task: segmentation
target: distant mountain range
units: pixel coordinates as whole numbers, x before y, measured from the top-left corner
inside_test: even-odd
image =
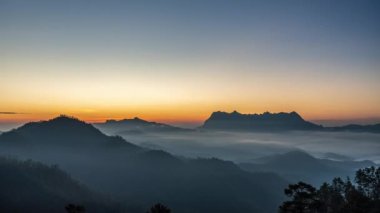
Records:
[[[368,125],[364,125],[352,124],[343,126],[335,127],[325,127],[324,129],[328,131],[342,131],[359,132],[365,132],[380,133],[380,123],[378,124]]]
[[[345,177],[354,173],[357,169],[372,166],[379,166],[371,161],[359,161],[345,160],[341,161],[316,158],[305,152],[301,151],[292,151],[282,154],[277,154],[252,160],[250,163],[243,163],[239,164],[240,167],[248,171],[255,172],[273,172],[282,176],[292,182],[297,182],[300,180],[315,184],[320,184],[335,177]]]
[[[108,120],[103,123],[94,123],[93,125],[98,128],[104,133],[112,135],[125,135],[149,133],[170,133],[187,132],[197,130],[209,130],[232,131],[272,132],[285,131],[324,131],[339,132],[343,131],[350,132],[361,132],[380,133],[380,124],[368,125],[360,125],[354,124],[336,127],[325,127],[305,120],[296,112],[285,113],[287,112],[274,113],[266,112],[262,114],[242,114],[236,111],[230,113],[218,111],[212,113],[210,117],[205,121],[203,125],[195,129],[188,129],[177,127],[171,125],[143,120],[139,118],[116,120]]]
[[[136,117],[132,119],[114,120],[108,120],[103,123],[95,123],[93,124],[95,127],[108,134],[114,135],[115,134],[139,134],[143,133],[168,132],[177,132],[190,131],[192,130],[173,126],[166,124],[154,122],[150,122]]]
[[[304,120],[300,115],[295,112],[287,113],[272,113],[266,112],[262,114],[242,114],[235,111],[231,113],[223,112],[217,111],[219,112],[213,112],[210,117],[206,120],[201,128],[204,129],[227,130],[234,130],[257,131],[272,131],[295,130],[319,130],[323,129],[323,127]]]
[[[263,131],[267,132],[280,131],[291,131],[295,130],[306,131],[339,131],[362,132],[380,133],[380,124],[370,125],[349,125],[338,127],[324,127],[305,120],[296,112],[284,113],[285,112],[275,113],[266,112],[262,114],[242,114],[235,111],[230,113],[217,111],[219,112],[213,112],[200,128],[208,130],[216,130],[239,131]]]
[[[253,173],[242,170],[235,163],[216,159],[186,159],[174,156],[164,151],[152,150],[142,148],[116,136],[106,136],[91,125],[74,118],[61,116],[48,121],[29,123],[21,127],[0,135],[0,154],[25,159],[32,159],[48,164],[57,164],[74,178],[85,184],[90,188],[128,206],[128,209],[137,209],[124,212],[144,212],[146,208],[156,202],[163,202],[177,212],[269,212],[276,212],[278,204],[283,200],[282,190],[288,183],[283,179],[273,173]],[[2,192],[4,196],[13,196],[12,192]],[[33,191],[24,196],[39,196]],[[43,182],[53,181],[46,177]],[[21,205],[21,201],[15,203]]]

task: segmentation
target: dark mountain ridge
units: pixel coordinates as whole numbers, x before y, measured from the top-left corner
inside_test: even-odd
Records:
[[[379,124],[361,125],[355,124],[351,124],[342,126],[332,127],[325,127],[324,129],[327,131],[334,131],[338,132],[338,131],[357,132],[367,132],[376,133],[380,133],[380,122]]]
[[[187,129],[173,126],[166,124],[156,122],[152,122],[148,121],[136,117],[132,119],[112,120],[108,120],[103,123],[94,123],[93,125],[98,128],[102,131],[108,134],[114,135],[115,134],[139,134],[143,133],[168,132],[175,132],[192,131],[189,129]]]
[[[272,113],[266,112],[262,114],[242,114],[235,111],[231,113],[223,112],[217,111],[219,112],[213,112],[210,117],[204,123],[201,127],[203,129],[226,130],[232,130],[255,131],[273,131],[296,130],[319,130],[323,129],[323,127],[304,120],[299,114],[295,112],[287,113],[282,112],[278,113]]]
[[[20,127],[4,133],[0,135],[0,141],[11,146],[20,143],[30,146],[51,146],[59,147],[59,146],[80,148],[78,147],[89,148],[104,146],[113,146],[117,145],[130,148],[131,149],[139,149],[136,145],[132,144],[117,136],[107,136],[93,126],[77,119],[69,116],[62,115],[47,121],[33,122],[28,123]]]
[[[339,132],[343,131],[352,132],[359,132],[380,133],[380,124],[366,125],[362,125],[352,124],[343,126],[331,127],[325,127],[305,120],[296,112],[285,113],[287,112],[274,113],[266,112],[262,114],[243,114],[236,111],[230,113],[226,112],[218,111],[212,113],[202,126],[201,126],[196,129],[205,130],[238,131],[267,132],[290,131],[316,131]],[[182,128],[162,123],[147,121],[136,117],[132,119],[108,120],[103,123],[94,123],[93,125],[105,133],[111,135],[127,135],[149,133],[180,133],[193,131],[195,129],[190,129]]]
[[[380,124],[368,125],[358,125],[354,124],[337,127],[324,127],[305,120],[296,112],[284,113],[286,112],[274,113],[266,112],[262,114],[242,114],[236,111],[230,113],[218,111],[212,113],[210,116],[199,129],[212,130],[235,131],[255,131],[264,132],[287,131],[331,131],[336,132],[340,131],[361,132],[380,133]]]

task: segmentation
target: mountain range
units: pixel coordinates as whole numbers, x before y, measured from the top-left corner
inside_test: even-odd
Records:
[[[144,133],[167,132],[177,132],[192,131],[189,129],[187,129],[173,126],[166,124],[155,122],[150,122],[136,117],[132,119],[114,120],[108,120],[103,123],[94,123],[93,125],[97,128],[108,134],[114,135],[125,134],[139,134]]]
[[[332,179],[335,177],[344,177],[351,176],[357,169],[372,166],[379,166],[371,161],[366,160],[362,161],[344,160],[333,160],[316,158],[304,151],[296,150],[281,154],[277,154],[255,159],[248,163],[240,163],[239,165],[242,169],[253,172],[273,172],[280,175],[290,181],[295,182],[302,180],[317,185],[321,184],[327,180]]]
[[[77,148],[83,148],[87,149],[110,146],[121,146],[118,148],[138,149],[137,145],[132,144],[117,136],[106,136],[101,131],[86,123],[75,118],[66,116],[60,116],[48,121],[32,122],[24,125],[18,128],[4,133],[0,135],[0,140],[5,145],[14,146],[19,144],[27,146],[31,148],[43,146],[44,147],[61,148],[59,146]]]
[[[379,124],[365,125],[352,124],[348,125],[341,126],[335,127],[325,127],[325,130],[330,131],[341,131],[358,132],[367,132],[376,133],[380,133],[380,122]]]
[[[151,122],[138,118],[118,120],[109,120],[103,123],[96,123],[93,125],[105,133],[113,135],[135,134],[150,133],[172,133],[201,130],[235,131],[267,132],[290,131],[321,131],[340,132],[344,131],[351,132],[361,132],[380,133],[380,124],[366,125],[361,125],[353,124],[336,127],[325,127],[305,120],[296,112],[285,113],[287,112],[274,113],[266,112],[262,114],[244,114],[234,111],[230,113],[218,111],[212,113],[209,118],[204,121],[203,125],[195,129],[186,129],[156,122]]]
[[[355,125],[355,124],[337,127],[324,127],[305,120],[296,112],[284,113],[286,112],[274,113],[266,112],[262,114],[242,114],[236,111],[230,113],[217,111],[219,112],[213,112],[200,128],[208,130],[216,130],[239,131],[257,131],[264,132],[287,131],[339,131],[362,132],[380,133],[380,124],[368,125]]]
[[[61,116],[47,121],[29,123],[21,127],[0,135],[0,155],[11,155],[23,159],[32,159],[47,164],[57,164],[79,182],[85,184],[88,188],[125,205],[132,212],[144,212],[146,208],[156,202],[163,202],[177,212],[275,212],[279,203],[283,200],[282,189],[287,185],[287,181],[272,173],[253,173],[245,171],[232,162],[215,159],[189,159],[172,155],[164,151],[145,149],[126,141],[119,137],[105,135],[91,125],[77,119],[65,116]]]
[[[213,112],[211,115],[204,123],[201,127],[203,129],[230,130],[261,131],[273,131],[296,130],[321,130],[323,127],[304,120],[299,114],[295,112],[287,113],[272,113],[266,112],[262,114],[242,114],[236,111],[234,111],[231,113],[222,112],[218,111],[219,112]]]
[[[197,130],[183,129],[163,124],[145,121],[138,118],[119,121],[109,121],[102,124],[95,124],[101,131],[91,125],[73,117],[61,116],[45,121],[28,123],[16,129],[0,134],[0,156],[14,156],[22,161],[29,159],[43,163],[35,167],[28,164],[3,162],[0,172],[4,174],[0,181],[0,185],[8,186],[9,190],[1,191],[0,197],[15,196],[11,189],[18,179],[12,176],[23,178],[21,182],[26,183],[13,188],[20,191],[33,187],[32,193],[26,193],[24,197],[1,204],[1,209],[14,208],[26,200],[41,197],[35,200],[36,209],[46,210],[46,206],[41,206],[45,201],[52,205],[46,205],[57,213],[63,203],[76,201],[86,203],[90,207],[109,208],[117,212],[145,212],[148,207],[157,202],[165,203],[175,212],[277,212],[277,206],[284,200],[283,189],[288,183],[303,180],[318,184],[333,177],[350,175],[355,169],[375,164],[370,161],[358,161],[344,160],[336,161],[316,158],[304,152],[296,151],[253,159],[246,163],[235,163],[214,158],[187,158],[173,155],[165,151],[145,148],[131,142],[119,136],[109,136],[103,133],[104,128],[110,128],[108,134],[126,131],[130,133],[159,132],[189,132],[209,130],[253,131],[284,131],[297,130],[320,131],[343,131],[326,128],[306,121],[296,113],[265,113],[261,115],[246,115],[236,112],[230,113],[216,112]],[[55,187],[57,178],[68,184]],[[51,168],[46,165],[58,164],[61,169]],[[45,175],[51,172],[59,176]],[[44,182],[53,184],[44,187]],[[114,205],[121,202],[121,207]],[[49,196],[57,200],[51,201]],[[333,154],[333,157],[343,158]],[[153,144],[155,137],[151,137]],[[83,199],[79,199],[76,193]]]

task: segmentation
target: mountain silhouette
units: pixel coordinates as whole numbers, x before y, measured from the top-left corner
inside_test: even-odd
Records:
[[[336,127],[324,127],[305,120],[296,112],[284,113],[286,112],[274,113],[266,112],[262,114],[242,114],[236,111],[230,113],[218,111],[211,114],[211,115],[200,128],[207,130],[239,131],[265,132],[286,131],[329,131],[338,132],[342,131],[353,132],[361,132],[380,133],[380,124],[368,125],[361,125],[353,124]]]
[[[366,125],[350,124],[348,125],[341,126],[335,127],[326,127],[324,128],[328,131],[339,131],[356,132],[367,132],[376,133],[380,133],[380,124]]]
[[[204,123],[201,127],[202,129],[225,130],[257,131],[273,131],[296,130],[321,130],[323,127],[304,120],[299,114],[295,112],[287,113],[282,112],[280,113],[272,113],[266,112],[262,114],[242,114],[238,112],[234,111],[231,113],[223,112],[217,111],[219,112],[213,112],[211,115]]]
[[[0,135],[0,154],[12,155],[17,157],[36,160],[46,164],[57,164],[74,178],[87,185],[90,189],[101,193],[121,203],[132,205],[148,206],[156,202],[162,202],[179,212],[275,212],[278,204],[283,200],[282,189],[287,185],[287,181],[272,173],[252,173],[243,170],[234,163],[217,159],[190,159],[178,157],[164,151],[143,149],[118,137],[107,136],[91,125],[77,119],[66,116],[62,116],[46,121],[29,123],[21,127]]]
[[[144,133],[165,132],[163,133],[170,132],[175,132],[190,131],[190,129],[186,129],[165,124],[161,123],[147,121],[136,117],[132,119],[114,120],[108,120],[103,123],[94,123],[93,125],[101,130],[102,132],[113,135],[118,134],[139,134]]]
[[[117,145],[130,148],[131,149],[135,149],[139,148],[135,145],[126,141],[120,137],[114,136],[105,136],[102,132],[91,125],[72,117],[62,115],[47,121],[34,122],[28,123],[16,129],[4,133],[0,135],[0,142],[5,143],[8,145],[16,145],[20,143],[33,146],[37,146],[41,145],[46,146],[53,146],[60,147],[58,146],[71,147],[81,147],[90,148],[98,146],[108,146]]]

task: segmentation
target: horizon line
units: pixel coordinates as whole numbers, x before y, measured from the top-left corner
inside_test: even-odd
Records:
[[[187,119],[154,119],[144,118],[144,116],[119,116],[116,118],[111,116],[107,118],[103,117],[102,119],[95,119],[83,118],[83,116],[79,116],[74,113],[65,113],[49,114],[52,116],[41,116],[40,118],[28,119],[0,119],[0,130],[4,131],[3,127],[10,126],[7,128],[5,128],[9,130],[16,127],[23,125],[30,122],[37,122],[50,120],[56,118],[60,116],[65,116],[75,118],[79,120],[83,121],[87,123],[94,124],[103,123],[109,120],[121,121],[122,120],[128,120],[138,118],[149,122],[153,122],[167,124],[178,127],[189,128],[194,128],[198,127],[206,121],[210,117],[212,113],[217,112],[232,113],[237,112],[244,115],[262,115],[265,113],[277,114],[282,113],[290,113],[294,112],[298,114],[303,118],[305,118],[296,111],[283,111],[275,112],[265,111],[261,113],[241,113],[236,110],[228,111],[223,111],[220,110],[209,113],[209,116],[204,119],[195,119],[191,120]],[[325,127],[340,126],[348,125],[352,124],[365,125],[371,125],[380,123],[380,117],[364,117],[348,118],[338,119],[334,118],[328,119],[324,118],[320,119],[303,119],[306,121],[312,122],[318,125],[321,125]],[[33,113],[5,113],[4,115],[12,115],[31,114]]]

